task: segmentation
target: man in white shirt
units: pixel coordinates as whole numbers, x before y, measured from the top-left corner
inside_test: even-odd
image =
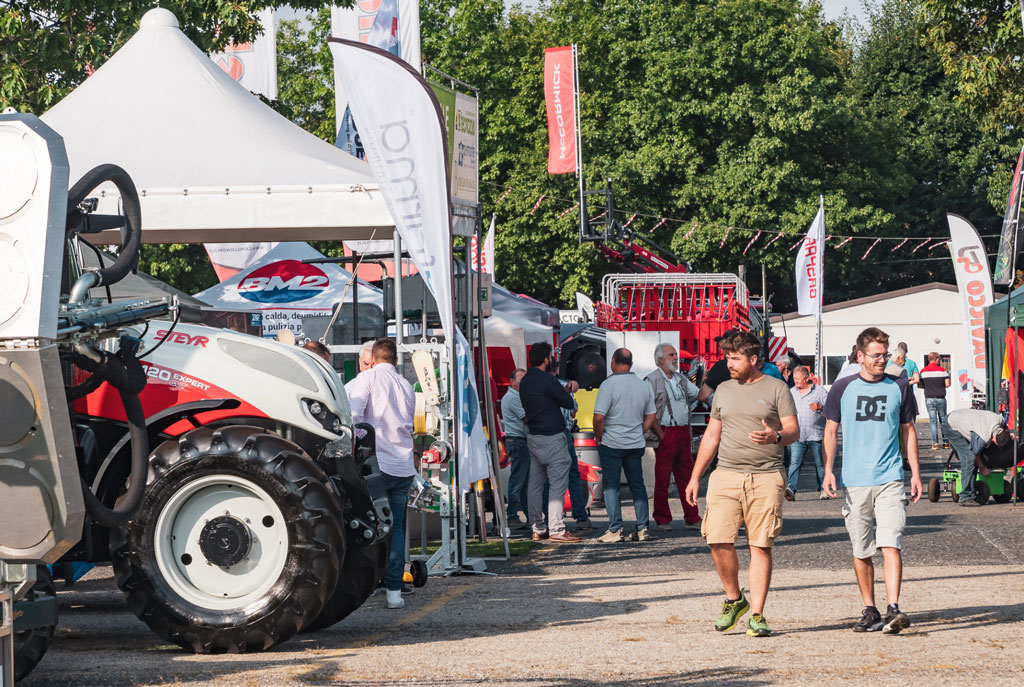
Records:
[[[691,449],[690,408],[696,401],[700,389],[678,372],[678,353],[670,343],[660,343],[655,350],[656,369],[644,378],[654,391],[655,417],[651,432],[658,443],[655,452],[655,481],[653,516],[658,530],[671,530],[672,516],[668,499],[670,481],[674,475],[684,513],[685,526],[694,528],[699,527],[701,520],[698,508],[686,502],[682,495],[691,477],[694,461]]]
[[[407,498],[416,474],[413,451],[413,426],[415,407],[415,397],[411,384],[394,368],[397,361],[397,348],[393,339],[381,338],[372,344],[372,367],[360,373],[346,388],[354,423],[369,423],[375,430],[377,458],[387,490],[389,505],[394,519],[391,550],[383,580],[387,593],[387,607],[397,609],[405,606],[401,595],[405,562],[405,525]]]

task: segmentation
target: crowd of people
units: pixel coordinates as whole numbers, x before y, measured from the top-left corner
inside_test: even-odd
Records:
[[[901,549],[908,501],[918,501],[923,493],[915,421],[918,411],[912,383],[924,385],[933,449],[948,441],[961,462],[961,505],[974,506],[974,476],[989,472],[981,456],[988,447],[1007,445],[1011,437],[1000,414],[969,408],[946,414],[944,399],[949,377],[935,353],[920,371],[913,366],[902,343],[890,355],[888,334],[871,326],[858,335],[849,360],[828,391],[815,381],[808,368],[784,356],[775,366],[765,360],[760,340],[749,332],[733,330],[718,339],[723,358],[708,370],[699,388],[679,370],[679,351],[665,342],[655,347],[655,370],[642,379],[632,372],[633,352],[617,348],[610,358],[611,374],[599,385],[593,407],[593,431],[599,454],[607,530],[597,538],[603,543],[652,540],[652,530],[671,530],[670,483],[674,479],[680,497],[685,527],[700,528],[726,595],[715,630],[731,631],[749,611],[746,634],[765,637],[772,633],[764,613],[772,575],[772,547],[783,529],[783,501],[795,499],[804,458],[811,457],[820,499],[840,497],[835,470],[841,428],[845,449],[842,462],[843,514],[852,549],[854,571],[864,607],[854,631],[896,633],[909,626],[910,618],[898,608],[902,579]],[[511,528],[529,529],[533,541],[579,543],[578,531],[591,529],[572,435],[578,383],[558,380],[552,345],[539,342],[529,349],[529,370],[515,369],[501,404],[505,444],[511,463],[506,512]],[[404,541],[406,499],[416,473],[413,446],[414,389],[397,370],[397,344],[386,338],[365,344],[359,355],[360,372],[346,387],[354,423],[370,423],[376,431],[376,448],[394,518],[393,541]],[[404,547],[393,547],[383,579],[389,608],[403,608]],[[709,418],[695,457],[691,448],[691,415],[699,402],[710,403]],[[748,594],[740,587],[736,543],[743,528],[749,545]],[[881,550],[887,606],[883,615],[876,606],[873,556]],[[647,446],[655,446],[653,514],[644,480],[643,459]],[[620,490],[623,477],[631,493],[635,528],[625,531]],[[703,518],[697,508],[701,477],[717,461],[707,481]],[[566,526],[565,493],[575,528]],[[904,484],[905,470],[910,472],[909,500]],[[314,354],[330,355],[307,344]]]
[[[952,445],[961,461],[962,506],[978,505],[972,487],[976,475],[988,473],[980,456],[986,447],[1008,443],[1010,436],[1000,415],[970,408],[945,414],[945,392],[950,378],[935,352],[919,371],[900,342],[890,355],[888,334],[871,326],[859,334],[847,364],[828,391],[814,379],[809,369],[784,355],[775,365],[765,360],[760,340],[749,332],[730,331],[718,340],[723,358],[709,369],[699,388],[679,372],[679,353],[666,343],[655,348],[655,370],[643,379],[632,373],[633,353],[623,347],[611,354],[610,374],[598,388],[593,418],[608,525],[599,542],[651,541],[653,530],[671,530],[670,483],[676,480],[686,527],[699,527],[727,596],[714,628],[731,631],[749,611],[746,634],[764,637],[772,633],[764,614],[772,575],[772,548],[783,527],[783,501],[795,499],[804,458],[813,463],[820,500],[840,498],[836,468],[841,428],[844,446],[841,476],[844,519],[851,543],[854,571],[864,607],[854,631],[896,634],[911,624],[899,605],[902,577],[902,546],[907,503],[923,496],[915,422],[918,409],[912,385],[924,386],[934,448],[941,448],[940,439]],[[565,525],[562,503],[570,468],[577,460],[571,438],[564,437],[564,413],[574,410],[573,387],[558,382],[550,346],[543,344],[531,348],[529,371],[516,370],[502,407],[512,468],[508,513],[510,522],[519,523],[519,509],[526,510],[533,539],[575,543],[580,538]],[[710,416],[695,458],[691,451],[690,416],[698,402],[710,403]],[[747,593],[740,586],[736,541],[744,529],[750,551]],[[883,614],[876,605],[873,556],[881,550],[887,604]],[[644,449],[655,446],[653,514],[650,509],[643,471]],[[635,529],[625,532],[620,491],[623,477],[632,495]],[[697,508],[701,477],[717,461],[706,486],[703,518]],[[905,473],[910,475],[909,496],[905,487]]]

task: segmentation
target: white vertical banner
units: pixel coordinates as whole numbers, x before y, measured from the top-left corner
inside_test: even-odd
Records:
[[[951,237],[950,250],[953,261],[962,308],[962,318],[970,354],[968,372],[975,388],[986,389],[986,348],[985,309],[994,303],[992,280],[984,244],[972,224],[964,218],[954,214],[947,214]]]
[[[483,250],[480,254],[477,238],[475,235],[471,238],[471,269],[494,276],[494,236],[496,217],[493,213],[488,231],[483,241]]]
[[[272,100],[278,98],[276,35],[274,9],[263,9],[258,14],[264,32],[252,42],[241,44],[229,44],[223,51],[210,54],[210,58],[226,73],[250,92],[261,94]],[[245,242],[247,243],[206,244],[205,248],[219,280],[223,282],[254,263],[276,246],[278,242]]]
[[[405,61],[418,73],[422,70],[419,9],[418,0],[357,0],[352,8],[332,7],[332,36],[362,43],[385,50]],[[359,158],[364,156],[352,110],[349,105],[349,96],[339,75],[336,52],[335,59],[336,126],[338,132],[336,146]]]
[[[264,32],[253,41],[242,44],[229,44],[223,51],[210,54],[211,59],[225,72],[249,91],[263,95],[272,100],[278,98],[277,70],[276,29],[273,9],[263,9],[258,14]]]
[[[459,484],[467,491],[475,481],[488,478],[490,463],[481,421],[471,349],[464,336],[455,328],[452,298],[452,274],[451,203],[446,154],[446,135],[438,102],[424,79],[407,63],[385,51],[356,42],[331,37],[330,44],[335,59],[336,73],[350,98],[351,113],[361,124],[361,137],[366,156],[403,243],[435,299],[446,339],[452,346],[459,388],[453,390],[458,436]]]
[[[796,282],[798,311],[799,315],[812,315],[820,319],[823,303],[823,265],[825,234],[823,199],[817,213],[798,251],[796,259]]]

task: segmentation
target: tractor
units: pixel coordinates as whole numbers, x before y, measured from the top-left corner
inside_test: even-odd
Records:
[[[373,427],[354,427],[343,387],[328,364],[303,349],[243,334],[186,323],[176,298],[113,302],[108,287],[136,271],[142,221],[137,192],[127,173],[112,164],[95,168],[69,189],[67,158],[61,136],[32,115],[0,114],[0,274],[4,274],[4,293],[0,295],[0,535],[0,591],[10,589],[15,599],[13,677],[21,679],[42,659],[58,618],[53,576],[76,563],[110,563],[130,609],[162,638],[195,653],[259,651],[300,633],[328,627],[353,612],[373,591],[389,556],[392,520],[376,459]],[[86,269],[83,255],[97,250],[88,242],[89,233],[119,228],[124,240],[112,265]],[[116,186],[124,205],[120,215],[99,215],[93,196],[104,183]],[[0,655],[0,665],[7,667],[13,657]]]

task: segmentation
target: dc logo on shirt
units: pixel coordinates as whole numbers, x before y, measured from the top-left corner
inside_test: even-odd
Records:
[[[886,409],[886,395],[873,397],[869,396],[858,396],[857,400],[856,421],[884,421]]]

